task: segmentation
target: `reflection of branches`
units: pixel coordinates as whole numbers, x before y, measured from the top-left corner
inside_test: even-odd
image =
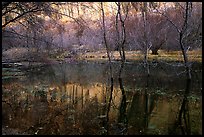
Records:
[[[182,123],[181,119],[182,115],[183,112],[183,115],[185,127],[182,126],[181,127],[183,132],[183,134],[189,134],[191,133],[190,124],[189,109],[188,102],[188,98],[187,98],[190,92],[191,82],[191,80],[189,79],[187,79],[186,88],[183,101],[181,107],[179,114],[178,121],[181,126]],[[184,127],[186,130],[185,132]],[[186,119],[187,118],[189,119]]]
[[[187,79],[186,88],[183,100],[181,106],[180,110],[179,111],[178,118],[175,122],[173,129],[172,128],[173,134],[175,134],[174,131],[175,129],[180,128],[181,131],[183,135],[187,135],[185,134],[190,135],[191,133],[191,127],[190,122],[189,109],[188,98],[190,91],[191,84],[191,80],[189,79]],[[183,121],[182,119],[183,117]]]
[[[12,3],[13,2],[2,2],[2,10],[4,10],[8,5]]]
[[[53,112],[51,116],[46,118],[47,119],[40,120],[38,120],[43,122],[38,123],[34,125],[33,125],[22,132],[23,133],[27,132],[31,130],[34,131],[38,130],[39,127],[42,127],[52,122],[54,118],[55,118],[60,115],[63,115],[63,111],[67,111],[68,107],[66,105],[66,107],[60,110],[58,110],[58,109]]]
[[[126,95],[123,85],[122,80],[122,78],[117,79],[119,80],[120,87],[122,94],[122,99],[120,104],[119,113],[118,122],[124,124],[125,128],[121,131],[124,135],[127,131],[128,127],[128,122],[126,108],[127,108]]]
[[[188,104],[188,100],[186,95],[185,95],[182,103],[181,108],[179,112],[178,121],[178,123],[181,129],[182,133],[182,134],[186,135],[184,134],[190,134],[191,130],[190,132],[190,124],[189,113],[188,106],[189,108]],[[182,115],[184,120],[184,126],[182,123]]]
[[[134,94],[129,108],[128,111],[128,123],[138,129],[138,132],[141,134],[145,134],[145,131],[148,127],[149,122],[150,118],[151,115],[156,105],[156,103],[158,96],[156,95],[149,95],[146,90],[144,94],[140,94],[136,93]]]
[[[2,103],[4,103],[8,105],[11,109],[14,115],[16,115],[16,113],[15,112],[12,104],[4,100],[2,100]]]

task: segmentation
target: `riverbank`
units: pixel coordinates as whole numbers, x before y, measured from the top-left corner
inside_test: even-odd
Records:
[[[28,62],[32,63],[32,65],[45,64],[49,64],[61,62],[63,61],[68,62],[76,60],[99,61],[105,62],[108,61],[106,50],[95,51],[77,52],[70,51],[66,50],[62,50],[44,51],[38,51],[34,50],[34,49],[30,50],[26,48],[13,48],[2,53],[2,62],[20,62],[26,64],[24,65],[28,65]],[[159,50],[158,53],[160,54],[156,55],[152,55],[150,51],[148,55],[148,61],[160,61],[173,62],[171,61],[179,62],[183,62],[183,57],[181,51],[167,51]],[[144,58],[144,54],[140,51],[125,51],[126,55],[126,60],[129,61],[142,61]],[[202,62],[202,50],[192,50],[194,51],[189,51],[187,52],[188,56],[188,60],[191,62]],[[112,51],[111,54],[111,60],[114,61],[120,61],[120,56],[118,51]]]

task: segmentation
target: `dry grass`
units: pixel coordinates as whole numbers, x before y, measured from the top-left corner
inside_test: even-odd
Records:
[[[150,61],[154,60],[173,61],[183,61],[182,51],[172,51],[168,52],[163,50],[160,50],[158,51],[159,55],[152,55],[150,52],[148,55],[148,60]],[[5,58],[13,59],[22,58],[24,58],[28,56],[26,55],[31,55],[34,51],[34,49],[29,50],[26,48],[13,48],[2,53],[3,60]],[[83,60],[102,61],[107,61],[107,55],[106,50],[101,50],[99,51],[83,53],[78,53],[77,59],[78,58],[79,60]],[[139,51],[126,51],[126,59],[129,60],[136,61],[140,61],[144,59],[144,54]],[[194,51],[189,51],[187,52],[189,61],[200,62],[202,62],[202,50],[192,50]],[[118,51],[114,51],[112,52],[111,53],[111,59],[114,60],[120,60],[120,56]],[[58,55],[58,56],[53,59],[55,60],[59,56],[63,61],[64,57],[64,54],[68,54],[68,50],[67,53],[58,53],[61,55]],[[53,53],[56,54],[58,54],[57,53]],[[44,53],[43,55],[45,55]]]
[[[152,55],[150,52],[148,55],[148,60],[152,61],[153,60],[173,61],[183,61],[183,56],[181,51],[172,51],[168,52],[163,50],[159,50],[159,55]],[[107,54],[105,50],[101,50],[103,51],[91,52],[89,52],[82,55],[83,54],[81,54],[79,59],[92,60],[107,60]],[[126,59],[129,60],[137,61],[142,60],[144,59],[144,55],[139,51],[126,51]],[[189,51],[187,52],[189,61],[203,62],[202,61],[202,50],[192,50],[194,51]],[[114,51],[110,53],[113,60],[119,60],[120,58],[119,52],[118,51]]]

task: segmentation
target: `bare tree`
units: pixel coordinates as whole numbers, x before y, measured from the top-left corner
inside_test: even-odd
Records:
[[[199,38],[201,32],[197,31],[196,32],[196,33],[193,31],[191,22],[193,10],[193,3],[191,2],[187,2],[183,3],[174,3],[178,5],[174,7],[179,9],[181,11],[180,15],[181,17],[179,21],[181,22],[179,22],[174,20],[162,12],[160,12],[157,8],[157,11],[165,17],[171,24],[176,31],[178,35],[178,40],[181,52],[182,52],[183,57],[183,61],[185,69],[186,77],[186,87],[182,104],[178,115],[178,119],[176,122],[176,126],[180,126],[181,128],[182,134],[191,134],[190,121],[188,106],[188,102],[187,97],[188,96],[190,92],[192,75],[191,72],[191,67],[192,63],[189,62],[188,53],[189,48],[193,43],[197,43],[198,42],[197,38],[192,41],[191,40],[196,34]],[[200,28],[199,24],[196,28]],[[182,116],[184,120],[182,121]]]
[[[107,131],[107,135],[108,134],[109,128],[109,115],[111,104],[112,99],[113,87],[113,79],[112,66],[110,54],[110,50],[107,42],[106,33],[106,29],[105,20],[104,9],[102,1],[100,4],[101,5],[102,19],[103,33],[104,43],[106,48],[107,54],[109,61],[110,74],[111,84],[110,91],[110,95],[107,108],[106,119],[106,123],[105,127]]]
[[[179,4],[181,6],[180,9],[183,13],[183,19],[180,23],[176,23],[168,16],[165,13],[161,12],[157,9],[158,13],[162,14],[172,25],[176,30],[178,35],[178,40],[180,48],[180,49],[182,52],[184,64],[186,72],[187,79],[190,80],[191,80],[191,64],[189,63],[188,56],[187,52],[189,47],[189,42],[191,42],[190,37],[188,37],[191,31],[189,22],[192,17],[192,11],[193,3],[191,2],[186,2],[185,4],[183,3],[182,2],[183,6]]]
[[[33,15],[37,16],[36,15],[44,14],[46,15],[50,15],[51,12],[49,12],[53,10],[50,5],[53,3],[41,2],[2,2],[2,28],[3,28],[12,23],[22,20],[26,20],[29,16]]]
[[[119,72],[119,76],[118,80],[119,80],[120,87],[122,94],[122,98],[119,110],[120,114],[119,112],[118,122],[124,124],[125,127],[124,128],[122,131],[124,135],[127,131],[128,127],[127,115],[126,108],[127,107],[126,100],[126,94],[125,89],[124,89],[122,80],[121,76],[124,66],[125,60],[126,62],[125,51],[126,33],[125,22],[128,16],[128,13],[129,3],[123,3],[122,6],[120,2],[119,2],[117,3],[116,3],[118,8],[117,11],[116,18],[116,22],[117,40],[117,47],[119,51],[121,59],[121,63]],[[120,8],[123,8],[124,15],[122,15],[122,9]],[[120,22],[117,21],[120,20]],[[119,31],[120,30],[122,31]]]
[[[149,64],[148,61],[148,57],[149,51],[152,46],[152,42],[151,44],[150,39],[148,36],[149,36],[148,33],[151,33],[150,29],[151,29],[149,25],[148,26],[149,14],[149,9],[151,4],[148,2],[133,2],[131,3],[137,13],[139,10],[141,14],[141,20],[139,22],[143,23],[142,24],[140,31],[137,32],[138,36],[137,42],[144,55],[144,65],[146,69],[148,78],[150,74]]]
[[[76,19],[78,20],[75,25],[75,29],[76,31],[75,36],[76,36],[78,41],[78,45],[81,46],[82,44],[80,41],[80,40],[83,35],[84,29],[85,31],[86,26],[83,22],[81,18]]]
[[[151,49],[153,55],[158,55],[158,50],[163,47],[166,42],[167,38],[167,22],[163,16],[157,15],[156,15],[152,13],[153,14],[150,14],[148,18],[149,18],[149,28],[151,28],[150,33],[148,33],[149,40],[151,45],[150,49]]]
[[[117,4],[116,2],[118,9],[117,8],[116,20],[116,24],[117,40],[117,48],[119,51],[122,62],[125,62],[126,58],[125,57],[125,50],[124,46],[126,41],[126,35],[125,22],[127,18],[128,12],[128,5],[122,5],[122,9],[123,8],[125,13],[123,14],[125,14],[123,18],[122,15],[121,4],[119,1]],[[119,23],[118,21],[118,17],[120,21]],[[119,24],[120,22],[120,26]],[[122,31],[119,31],[120,30]]]

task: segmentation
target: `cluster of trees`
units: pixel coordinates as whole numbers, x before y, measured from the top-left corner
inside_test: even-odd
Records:
[[[148,59],[148,54],[150,50],[153,54],[158,55],[158,49],[171,50],[178,50],[182,51],[183,59],[188,86],[190,85],[191,77],[191,63],[189,63],[187,51],[202,47],[202,3],[198,2],[174,2],[170,3],[166,2],[116,2],[112,3],[104,2],[80,2],[72,2],[74,3],[66,2],[2,2],[2,49],[6,50],[13,47],[26,47],[30,49],[34,48],[38,51],[53,51],[50,49],[57,49],[61,50],[65,49],[71,51],[80,50],[81,51],[106,49],[110,68],[110,79],[111,83],[110,90],[110,95],[107,106],[106,121],[107,125],[103,125],[108,131],[109,116],[110,106],[112,98],[113,86],[113,77],[111,60],[111,52],[116,50],[119,51],[121,62],[118,78],[123,98],[121,104],[121,113],[120,120],[127,124],[125,112],[126,104],[126,94],[122,84],[122,80],[121,76],[126,58],[125,51],[130,50],[141,50],[144,56],[144,64],[147,76],[147,88],[148,86],[148,78],[150,74]],[[187,87],[186,92],[189,92],[190,87]]]
[[[3,49],[7,49],[10,47],[24,46],[22,47],[34,47],[38,49],[43,48],[47,49],[51,48],[66,48],[70,49],[73,45],[84,46],[85,49],[96,50],[106,47],[103,44],[102,17],[100,3],[96,2],[93,3],[89,2],[82,3],[78,2],[67,3],[53,2],[2,2],[2,23],[3,45]],[[118,26],[123,25],[125,30],[125,41],[124,46],[125,50],[140,50],[145,51],[147,46],[149,51],[150,49],[153,54],[158,54],[158,49],[173,50],[179,50],[179,37],[177,31],[182,29],[182,26],[185,19],[184,13],[185,11],[185,3],[181,2],[168,3],[154,2],[122,2],[120,5],[121,10],[118,10],[118,3],[104,3],[105,23],[106,27],[107,43],[109,43],[110,50],[118,50],[118,43],[122,36],[123,28]],[[188,49],[201,48],[202,28],[202,4],[198,2],[193,2],[191,6],[191,12],[188,21],[188,29],[186,32],[185,41],[189,42]]]
[[[29,49],[34,48],[38,51],[52,51],[51,48],[63,50],[75,51],[80,49],[80,51],[106,49],[111,69],[111,51],[118,50],[122,61],[120,75],[122,71],[124,63],[126,60],[125,51],[130,50],[141,50],[144,56],[144,65],[147,71],[147,75],[149,75],[149,71],[148,54],[150,50],[153,54],[157,55],[159,49],[172,50],[178,50],[182,51],[184,64],[188,79],[191,79],[191,64],[189,64],[187,52],[189,50],[199,48],[202,46],[202,3],[198,2],[175,2],[171,3],[151,2],[115,2],[111,3],[105,2],[98,3],[98,2],[93,3],[87,2],[83,3],[75,2],[71,3],[63,2],[2,2],[2,32],[3,38],[2,49],[5,50],[11,47],[26,47]]]

